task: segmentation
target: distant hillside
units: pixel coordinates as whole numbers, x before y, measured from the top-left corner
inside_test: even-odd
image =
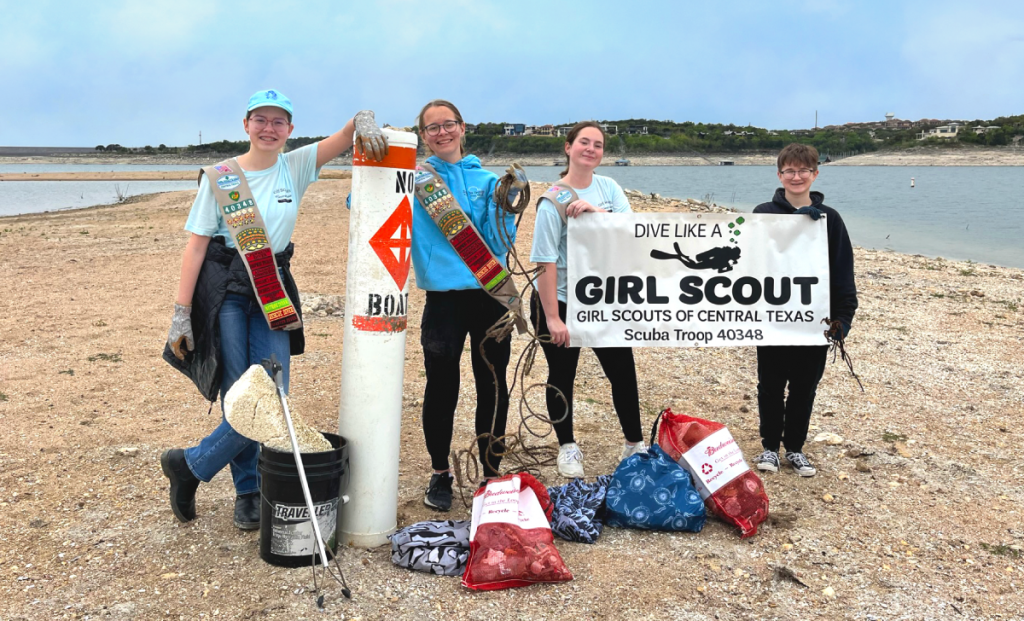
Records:
[[[52,156],[66,154],[78,154],[85,153],[96,154],[95,148],[73,147],[0,147],[0,157],[5,156],[17,156],[21,157],[30,156]]]

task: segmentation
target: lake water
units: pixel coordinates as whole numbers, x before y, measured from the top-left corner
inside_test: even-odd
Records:
[[[1024,167],[823,167],[813,189],[825,193],[825,203],[841,212],[854,243],[859,246],[1024,268]],[[623,167],[606,166],[597,171],[614,179],[625,188],[657,193],[667,197],[707,199],[745,211],[770,199],[779,184],[774,167],[746,166],[722,167],[707,166]],[[123,182],[95,181],[87,182],[0,182],[0,216],[112,203],[116,201],[115,185],[132,194],[195,189],[194,181],[153,181]],[[66,165],[32,164],[28,165],[0,165],[0,172],[88,172],[146,170],[196,170],[194,165]],[[561,167],[527,167],[528,176],[534,181],[554,182]],[[499,175],[504,168],[493,167]],[[913,176],[916,187],[909,187]]]

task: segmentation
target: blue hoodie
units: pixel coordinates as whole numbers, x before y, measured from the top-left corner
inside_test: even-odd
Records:
[[[426,161],[436,170],[495,256],[504,267],[508,247],[503,243],[494,214],[499,209],[493,201],[493,194],[499,178],[494,172],[483,169],[478,158],[468,154],[456,164],[450,164],[433,155]],[[411,254],[418,288],[430,291],[463,290],[481,288],[474,276],[417,199],[413,209],[413,233]],[[515,216],[501,211],[501,221],[509,238],[514,244],[516,233]]]

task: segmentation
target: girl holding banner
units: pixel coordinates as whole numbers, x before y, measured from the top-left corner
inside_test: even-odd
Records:
[[[370,111],[361,111],[335,134],[319,142],[282,154],[292,130],[292,102],[279,91],[266,90],[255,93],[249,100],[243,126],[251,144],[245,154],[202,169],[198,192],[184,228],[192,233],[184,252],[172,323],[163,358],[187,375],[211,403],[220,393],[220,399],[250,366],[274,354],[283,365],[285,390],[288,386],[290,354],[303,354],[304,344],[298,291],[288,266],[294,250],[291,241],[303,193],[318,177],[322,166],[355,144],[366,156],[382,161],[388,146]],[[161,458],[162,471],[170,480],[170,502],[175,516],[184,523],[195,519],[195,495],[200,482],[207,482],[229,463],[236,492],[234,526],[244,530],[259,528],[260,496],[257,467],[258,444],[239,434],[223,418],[219,426],[195,447],[165,451]]]
[[[426,291],[426,304],[422,316],[421,337],[426,375],[422,423],[433,472],[424,497],[425,506],[445,512],[451,507],[453,482],[449,461],[460,382],[460,362],[467,334],[470,339],[470,354],[477,395],[475,421],[479,453],[485,477],[496,477],[505,445],[500,439],[504,434],[509,403],[506,371],[512,346],[508,337],[499,342],[486,333],[511,310],[519,312],[521,302],[505,265],[505,255],[516,234],[515,217],[505,209],[514,202],[519,189],[527,184],[525,177],[518,178],[503,205],[499,206],[494,196],[499,176],[482,168],[478,157],[464,153],[465,124],[459,111],[450,101],[434,100],[424,106],[417,119],[419,134],[431,155],[417,170],[415,182],[416,203],[413,212],[412,260],[418,286]]]
[[[561,179],[538,200],[538,211],[530,260],[544,268],[538,279],[537,288],[531,299],[531,317],[539,337],[548,336],[540,342],[549,367],[546,396],[547,407],[560,445],[557,463],[559,474],[568,477],[584,477],[582,454],[573,437],[573,389],[581,348],[569,346],[569,333],[565,323],[567,307],[567,219],[589,212],[620,213],[632,211],[621,187],[611,178],[593,174],[603,157],[605,135],[598,123],[587,121],[576,124],[566,137],[565,150],[569,164],[561,174]],[[593,348],[593,350],[612,386],[613,403],[626,441],[620,460],[646,449],[641,428],[636,370],[631,347]]]

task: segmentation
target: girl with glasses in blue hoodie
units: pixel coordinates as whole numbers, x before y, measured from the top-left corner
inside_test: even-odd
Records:
[[[498,342],[493,338],[485,338],[486,331],[507,313],[508,309],[485,290],[425,208],[417,198],[413,212],[412,260],[418,287],[426,291],[426,304],[422,315],[421,336],[426,374],[426,384],[423,402],[422,423],[433,472],[424,497],[425,506],[447,512],[451,506],[453,478],[450,471],[449,457],[460,386],[461,359],[467,334],[470,340],[470,354],[477,395],[475,423],[480,457],[485,477],[496,477],[504,447],[500,439],[504,434],[509,403],[506,370],[510,356],[510,337]],[[465,124],[459,110],[449,101],[434,100],[424,106],[417,119],[420,137],[431,155],[426,161],[443,181],[451,195],[478,231],[494,257],[503,265],[509,244],[514,244],[516,232],[515,217],[496,203],[494,195],[500,177],[482,167],[478,158],[464,152]],[[482,341],[486,362],[479,351]]]

